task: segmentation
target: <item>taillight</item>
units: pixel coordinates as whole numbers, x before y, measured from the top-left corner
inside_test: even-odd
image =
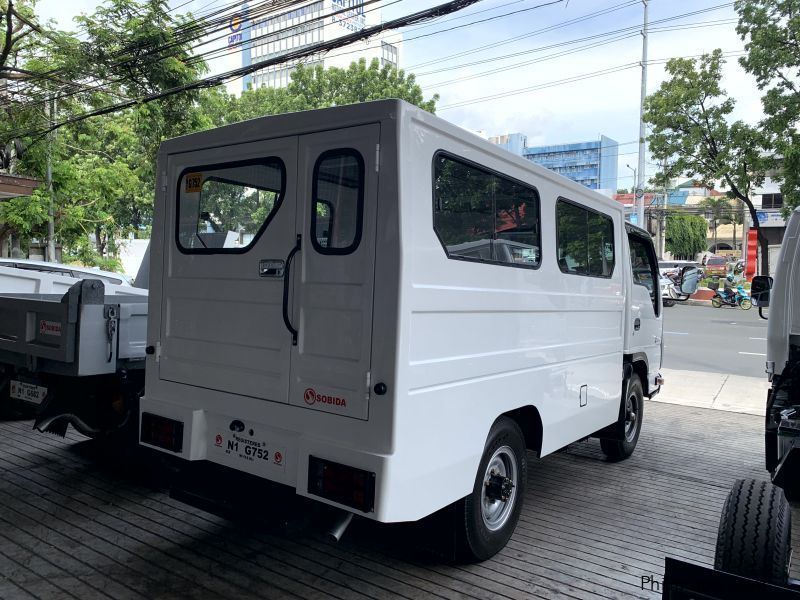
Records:
[[[316,457],[309,456],[308,492],[341,504],[355,508],[364,512],[371,512],[374,508],[375,486],[375,473],[337,463]]]

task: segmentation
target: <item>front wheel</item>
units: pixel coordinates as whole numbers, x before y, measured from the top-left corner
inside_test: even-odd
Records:
[[[634,374],[628,380],[625,391],[620,424],[623,426],[622,439],[600,438],[601,450],[609,460],[616,461],[623,460],[631,456],[637,444],[641,429],[642,423],[644,403],[643,389],[639,376]]]
[[[501,417],[495,422],[490,431],[476,477],[472,493],[457,504],[458,550],[461,560],[468,562],[482,561],[491,558],[507,544],[517,524],[522,507],[527,475],[526,447],[523,434],[516,422],[506,417]]]
[[[740,301],[740,307],[744,310],[748,310],[752,308],[752,302],[749,298],[745,298]]]
[[[662,298],[662,303],[664,307],[671,307],[675,305],[675,300],[666,298]]]
[[[721,308],[722,304],[722,301],[720,297],[716,296],[715,296],[711,298],[711,303],[714,308]]]

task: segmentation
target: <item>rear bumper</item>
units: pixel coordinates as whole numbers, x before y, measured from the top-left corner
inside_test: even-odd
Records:
[[[474,477],[474,465],[464,457],[441,455],[441,464],[425,465],[421,468],[408,465],[398,453],[384,454],[360,449],[323,437],[219,414],[210,411],[159,401],[146,396],[141,400],[140,417],[146,413],[180,422],[180,444],[175,444],[172,451],[144,441],[140,432],[139,445],[173,457],[173,462],[179,465],[184,461],[200,463],[204,461],[291,488],[298,495],[351,512],[369,519],[385,522],[416,521],[441,509],[469,492],[457,489],[448,479],[449,474],[469,469],[471,481]],[[334,463],[334,467],[342,466],[359,476],[366,474],[370,477],[369,493],[374,495],[371,510],[359,510],[357,501],[347,504],[331,500],[310,491],[319,488],[309,484],[318,481],[318,472],[312,467],[320,465],[315,459]],[[232,496],[238,493],[234,487],[224,491]]]

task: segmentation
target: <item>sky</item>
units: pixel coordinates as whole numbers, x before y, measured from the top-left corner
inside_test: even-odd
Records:
[[[388,42],[402,38],[400,67],[415,75],[427,98],[436,93],[440,95],[436,114],[464,128],[492,135],[518,132],[527,136],[529,146],[597,140],[602,133],[620,143],[618,187],[630,188],[634,174],[627,166],[637,168],[641,74],[643,5],[642,0],[565,0],[547,5],[551,0],[484,0],[466,9],[426,24],[407,27],[398,34],[388,34]],[[753,124],[761,118],[760,94],[753,79],[737,63],[745,45],[736,33],[734,3],[721,0],[649,0],[650,34],[648,44],[649,62],[698,55],[720,48],[727,54],[722,87],[737,101],[733,117]],[[53,18],[62,29],[75,29],[70,20],[80,12],[91,12],[99,3],[95,0],[38,0],[37,11],[41,19]],[[382,0],[379,4],[384,21],[421,10],[444,1]],[[231,4],[230,0],[170,0],[177,12],[206,10]],[[665,79],[663,61],[647,65],[647,93],[654,93]],[[647,178],[659,169],[648,156],[646,163]],[[618,71],[570,81],[584,75],[619,67]]]

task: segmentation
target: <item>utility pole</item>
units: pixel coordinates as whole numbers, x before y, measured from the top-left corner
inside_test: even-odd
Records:
[[[46,157],[47,161],[46,170],[47,183],[49,194],[48,221],[48,231],[47,254],[46,259],[51,262],[56,262],[54,221],[54,217],[55,197],[52,178],[52,148],[55,135],[55,130],[48,132],[48,139]],[[55,96],[51,96],[45,100],[45,105],[49,126],[52,127],[55,119]]]
[[[643,118],[645,100],[646,96],[647,74],[647,67],[648,19],[648,0],[642,0],[644,7],[644,21],[642,33],[643,43],[641,69],[642,67],[641,82],[639,132],[638,173],[635,195],[635,203],[637,218],[637,225],[644,228],[644,198],[645,176],[645,126]]]
[[[663,193],[661,205],[661,209],[659,212],[659,219],[658,238],[657,249],[659,257],[663,257],[665,252],[665,240],[666,218],[666,210],[668,202],[668,189],[667,168],[666,158],[662,164],[662,172],[664,176],[663,189]]]

